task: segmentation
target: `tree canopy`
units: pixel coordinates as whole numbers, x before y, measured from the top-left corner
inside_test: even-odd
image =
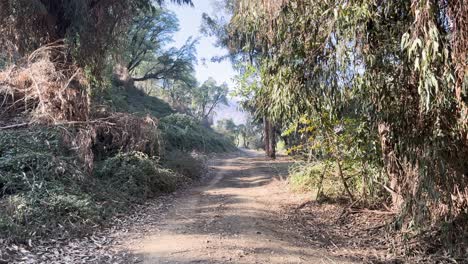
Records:
[[[282,126],[284,135],[289,137],[290,145],[296,152],[300,146],[306,154],[315,153],[316,157],[332,157],[338,163],[351,160],[384,169],[388,179],[374,179],[381,183],[393,198],[392,205],[400,209],[403,219],[410,215],[419,223],[439,219],[455,219],[465,212],[468,201],[462,190],[467,190],[467,162],[468,148],[467,85],[466,44],[468,31],[466,14],[468,6],[460,1],[438,1],[424,0],[402,1],[253,1],[226,1],[226,11],[233,16],[228,22],[217,16],[204,15],[206,33],[218,36],[219,43],[231,49],[232,59],[241,64],[240,91],[246,98],[248,108]]]
[[[125,1],[81,0],[76,1],[68,0],[59,2],[48,0],[8,0],[0,2],[0,45],[8,54],[8,61],[14,61],[44,45],[58,41],[63,40],[68,44],[74,61],[83,67],[87,66],[97,73],[104,65],[107,53],[114,46],[119,38],[127,29],[136,15],[141,12],[156,9],[150,0]],[[173,0],[180,4],[192,4],[191,0]],[[157,0],[158,5],[165,1]]]

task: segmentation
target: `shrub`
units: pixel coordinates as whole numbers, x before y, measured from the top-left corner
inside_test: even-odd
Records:
[[[61,131],[44,127],[23,130],[0,132],[0,235],[20,241],[24,241],[34,235],[43,236],[65,236],[85,232],[91,227],[102,222],[113,213],[127,210],[132,202],[141,202],[162,192],[172,191],[188,179],[180,174],[160,166],[157,159],[136,151],[125,154],[118,154],[99,163],[94,172],[94,176],[86,174],[82,169],[82,165],[75,153],[62,144]],[[189,156],[182,159],[178,154],[176,158],[182,161],[192,162],[197,160]],[[201,170],[195,163],[189,170],[193,172]]]
[[[0,132],[0,233],[20,239],[25,239],[33,233],[43,235],[53,233],[59,228],[72,232],[79,231],[84,224],[92,222],[98,217],[99,208],[93,201],[91,196],[82,192],[81,187],[85,176],[72,153],[61,145],[59,130],[43,128],[35,129],[4,132]]]
[[[224,152],[234,150],[235,148],[234,144],[222,135],[209,128],[203,126],[193,117],[183,114],[173,114],[160,119],[160,125],[165,141],[167,149],[175,149],[183,151],[190,152],[194,150],[203,153]]]
[[[188,153],[177,150],[173,150],[175,151],[168,152],[161,161],[164,166],[176,172],[192,179],[198,178],[206,171],[205,165],[205,161],[201,155],[197,155],[194,153]]]
[[[124,197],[126,201],[135,202],[140,202],[145,199],[153,197],[157,194],[163,192],[169,192],[175,190],[177,186],[186,181],[185,177],[170,170],[161,167],[156,159],[150,157],[140,152],[132,152],[117,155],[102,162],[96,171],[95,176],[109,189],[113,192]]]
[[[336,174],[336,166],[333,164],[327,164],[327,162],[316,162],[312,163],[302,162],[296,162],[290,169],[289,175],[290,175],[289,181],[294,191],[303,192],[315,192],[316,196],[315,198],[320,199],[321,196],[339,197],[343,192],[342,184],[339,177]]]
[[[44,186],[51,182],[60,182],[71,188],[75,187],[72,183],[76,183],[79,179],[83,179],[85,176],[75,158],[66,148],[61,145],[59,130],[43,128],[39,129],[34,129],[9,132],[0,132],[0,197],[10,193],[10,195],[34,190],[38,186]]]
[[[108,89],[104,90],[103,94],[99,100],[103,100],[103,103],[111,108],[111,110],[118,112],[123,112],[135,114],[141,116],[150,115],[157,118],[160,118],[174,113],[169,104],[158,98],[150,95],[132,85],[120,86],[114,84]]]

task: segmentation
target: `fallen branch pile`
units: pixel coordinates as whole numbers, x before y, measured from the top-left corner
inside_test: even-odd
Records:
[[[89,97],[87,92],[88,84],[82,70],[72,63],[68,55],[67,48],[62,41],[58,41],[40,48],[27,57],[22,59],[15,64],[0,72],[0,119],[7,120],[12,124],[19,114],[22,118],[31,119],[31,122],[50,123],[60,122],[65,120],[82,121],[88,120],[89,114]]]

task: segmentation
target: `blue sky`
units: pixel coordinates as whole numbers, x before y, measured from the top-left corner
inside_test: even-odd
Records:
[[[175,34],[174,39],[174,46],[179,47],[183,45],[189,37],[199,38],[199,42],[197,49],[198,64],[196,66],[196,76],[200,84],[212,76],[218,83],[222,83],[226,82],[232,90],[234,84],[233,79],[236,74],[229,60],[225,60],[221,62],[211,62],[211,58],[215,56],[227,55],[227,50],[215,46],[216,39],[212,37],[206,37],[199,31],[202,23],[202,13],[212,14],[214,12],[211,0],[193,0],[195,7],[191,7],[186,5],[181,6],[173,4],[168,4],[167,7],[177,15],[180,25],[180,31]],[[245,119],[245,115],[237,110],[237,104],[231,99],[230,106],[217,108],[217,114],[214,121],[225,118],[231,118],[237,123],[243,123]]]

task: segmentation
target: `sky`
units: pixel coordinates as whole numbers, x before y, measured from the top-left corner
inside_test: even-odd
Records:
[[[213,77],[219,84],[227,83],[232,90],[234,83],[233,79],[236,74],[229,59],[221,62],[211,62],[211,57],[225,55],[228,53],[226,49],[220,48],[215,46],[216,40],[214,37],[207,37],[200,32],[202,21],[202,13],[213,14],[212,0],[193,0],[195,7],[191,7],[187,5],[180,6],[175,4],[168,4],[167,7],[176,14],[179,20],[180,27],[180,31],[175,34],[173,46],[181,47],[189,37],[198,38],[199,42],[197,49],[198,62],[195,68],[197,80],[201,83],[208,79],[209,77]],[[236,124],[245,123],[245,113],[239,112],[236,101],[231,98],[229,106],[223,106],[216,109],[215,124],[219,119],[232,118]]]

